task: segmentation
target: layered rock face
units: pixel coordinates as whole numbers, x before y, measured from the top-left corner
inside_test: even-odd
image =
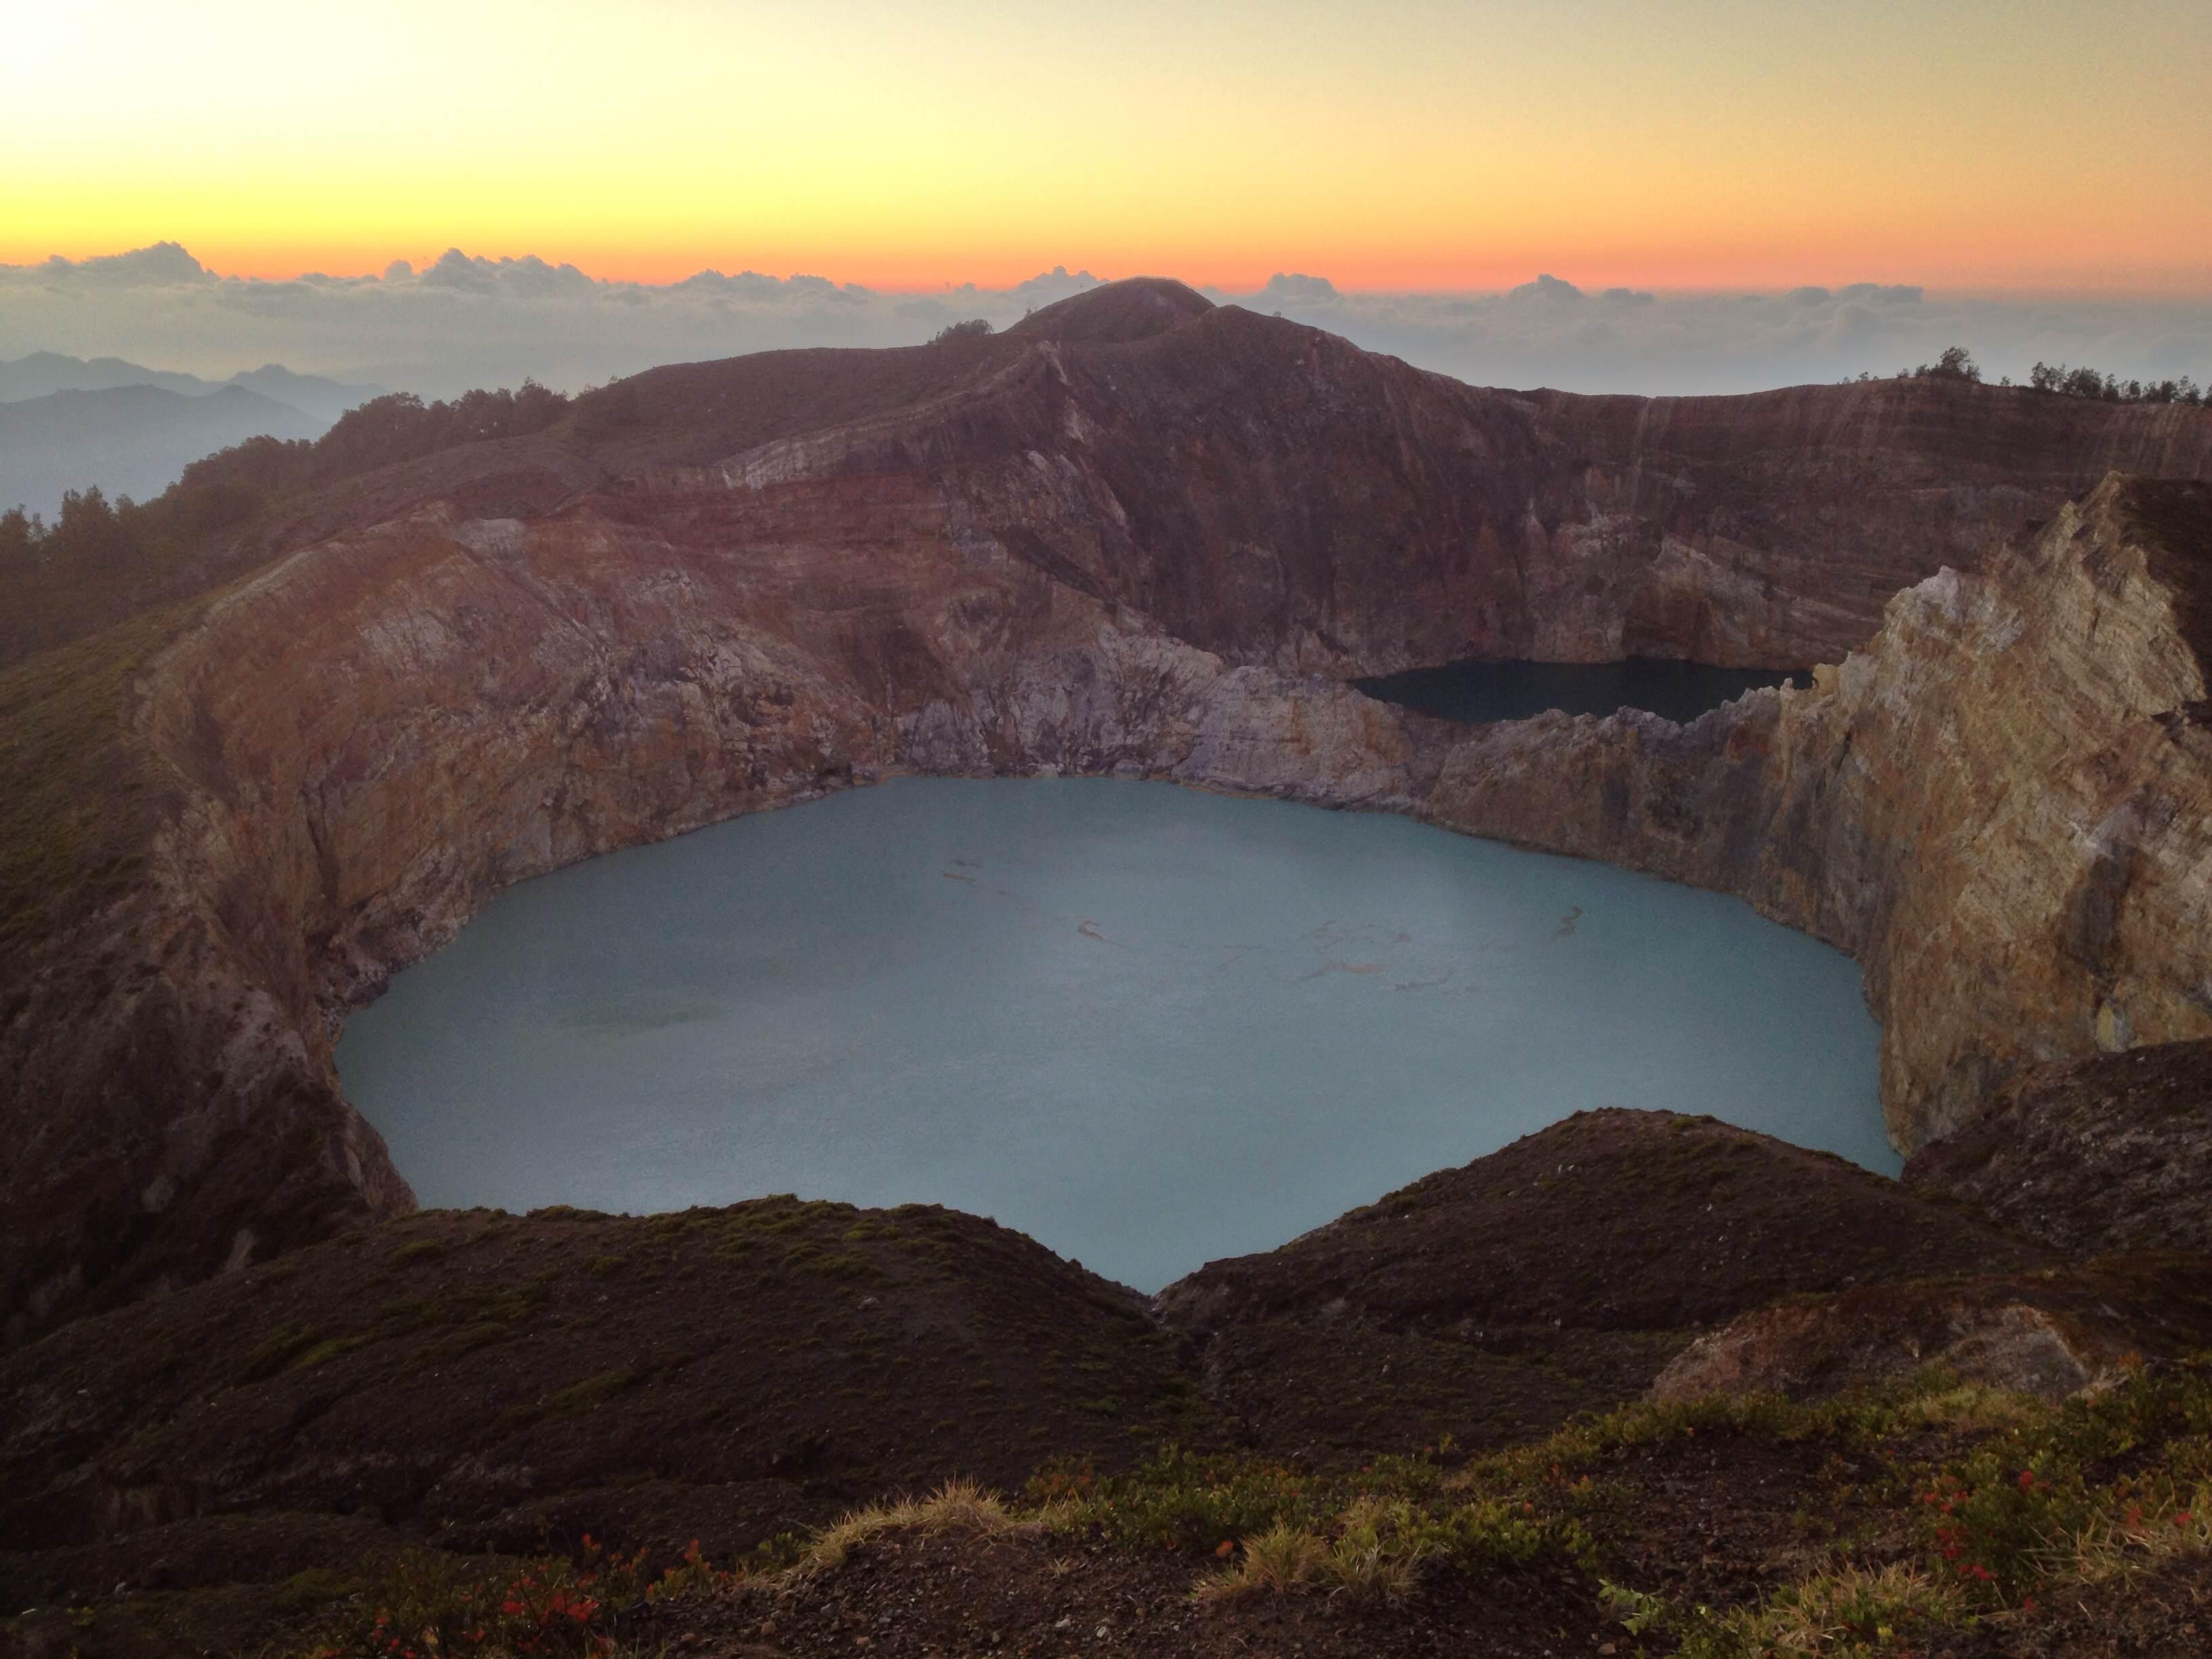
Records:
[[[33,788],[0,846],[0,1314],[19,1337],[55,1316],[235,1267],[410,1198],[374,1133],[342,1100],[329,1054],[343,1016],[508,883],[580,858],[900,770],[1109,772],[1395,811],[1728,888],[1862,956],[1881,1014],[1893,1133],[1909,1146],[1959,1116],[2015,1060],[2202,1030],[2201,670],[2175,609],[2179,567],[2130,531],[2149,496],[2109,489],[2014,563],[1992,550],[2109,465],[2212,473],[2212,416],[1919,380],[1656,402],[1480,392],[1164,283],[1133,283],[1052,308],[1000,338],[884,353],[789,353],[654,372],[590,397],[564,428],[392,469],[299,507],[279,538],[299,549],[215,598],[32,660],[0,684]],[[1881,644],[1805,697],[1756,699],[1686,730],[1653,722],[1537,722],[1467,738],[1313,677],[1487,654],[1595,659],[1634,650],[1743,664],[1796,664],[1861,644],[1892,589],[1951,562],[1992,571],[1941,577],[1892,610]]]
[[[1882,1022],[1882,1091],[1892,1139],[1908,1152],[1966,1123],[1996,1084],[2021,1066],[2062,1057],[2212,1035],[2212,746],[2206,699],[2207,594],[2212,588],[2212,493],[2201,485],[2112,480],[1980,575],[1947,570],[1895,598],[1873,644],[1818,674],[1813,689],[1757,692],[1687,726],[1628,714],[1601,720],[1555,717],[1486,729],[1454,749],[1424,811],[1453,828],[1608,860],[1746,896],[1767,914],[1838,945],[1866,965],[1869,1002]]]
[[[1835,659],[1870,636],[1891,593],[1946,565],[1972,569],[2008,538],[2112,471],[2212,477],[2212,414],[2190,407],[2101,404],[1931,380],[1802,387],[1749,397],[1644,399],[1474,389],[1310,329],[1207,302],[1176,284],[1128,284],[1042,312],[995,342],[969,343],[975,365],[945,388],[854,389],[834,404],[836,420],[787,437],[725,412],[752,406],[755,380],[792,375],[782,358],[655,372],[626,384],[619,447],[598,454],[628,472],[689,466],[756,489],[804,477],[925,474],[944,495],[956,535],[972,546],[993,543],[1084,592],[1133,607],[1175,635],[1233,660],[1366,675],[1469,656],[1584,661],[1638,654],[1778,668]]]

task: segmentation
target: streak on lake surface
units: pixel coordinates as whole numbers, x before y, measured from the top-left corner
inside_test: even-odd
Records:
[[[1435,1169],[1462,1163],[1583,1107],[1626,1106],[1708,1113],[1894,1174],[1877,1106],[1875,1030],[1850,959],[1728,898],[1591,863],[1519,851],[1389,816],[1354,814],[1112,780],[901,780],[605,856],[514,887],[347,1025],[337,1054],[343,1082],[426,1205],[658,1212],[784,1191],[872,1205],[933,1201],[994,1218],[1110,1276],[1149,1291],[1216,1257],[1265,1249]]]
[[[1573,714],[1610,715],[1623,707],[1644,709],[1685,724],[1753,689],[1790,684],[1809,685],[1810,672],[1729,668],[1670,659],[1631,659],[1626,661],[1596,664],[1468,660],[1352,682],[1366,695],[1423,713],[1472,724],[1527,719],[1553,708]]]

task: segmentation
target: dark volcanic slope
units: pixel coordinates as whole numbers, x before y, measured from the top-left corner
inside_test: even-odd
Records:
[[[43,1629],[92,1654],[238,1651],[344,1607],[351,1575],[381,1571],[408,1545],[568,1554],[585,1536],[668,1559],[694,1538],[715,1561],[849,1506],[961,1474],[1010,1490],[1042,1468],[1113,1477],[1172,1441],[1204,1460],[1099,1530],[998,1535],[982,1559],[918,1534],[855,1546],[847,1574],[755,1583],[732,1653],[902,1652],[1073,1651],[1318,1653],[1538,1651],[1571,1616],[1584,1648],[1620,1638],[1586,1574],[1508,1553],[1449,1564],[1404,1608],[1340,1596],[1199,1612],[1188,1595],[1223,1538],[1261,1531],[1266,1514],[1232,1495],[1243,1453],[1295,1466],[1293,1487],[1319,1493],[1362,1464],[1393,1462],[1435,1497],[1435,1465],[1634,1398],[1705,1322],[1799,1291],[1771,1311],[1786,1322],[1750,1358],[1807,1358],[1806,1321],[1826,1321],[1820,1358],[1919,1340],[1935,1356],[1958,1309],[2000,1323],[2048,1308],[2079,1350],[2163,1357],[2212,1330],[2204,1262],[2055,1269],[2052,1254],[1851,1166],[1698,1118],[1610,1110],[1578,1115],[1469,1166],[1434,1176],[1271,1254],[1216,1264],[1169,1291],[1163,1332],[1135,1297],[987,1222],[922,1206],[878,1212],[781,1199],[656,1218],[441,1212],[366,1227],[225,1278],[70,1325],[0,1359],[0,1649],[35,1652]],[[1553,1477],[1516,1493],[1627,1544],[1644,1574],[1695,1572],[1691,1589],[1752,1599],[1772,1587],[1762,1561],[1824,1561],[1836,1540],[1863,1543],[1869,1489],[1903,1509],[1898,1468],[1838,1452],[1827,1430],[1762,1445],[1717,1411],[1606,1453],[1570,1451],[1598,1485]],[[1802,1513],[1841,1503],[1838,1525],[1808,1530]],[[1043,1644],[1073,1607],[1083,1634]],[[1127,1631],[1139,1606],[1163,1627]]]
[[[1783,1296],[1953,1274],[2036,1268],[2057,1260],[2052,1252],[1840,1160],[1700,1118],[1611,1109],[1581,1113],[1462,1168],[1442,1170],[1267,1254],[1215,1262],[1164,1291],[1158,1302],[1170,1326],[1203,1341],[1208,1389],[1230,1418],[1268,1443],[1316,1443],[1349,1449],[1386,1441],[1510,1439],[1642,1391],[1694,1334]]]
[[[568,1212],[438,1212],[343,1236],[276,1263],[68,1328],[0,1362],[0,1550],[48,1550],[206,1515],[281,1511],[360,1516],[457,1547],[525,1547],[592,1530],[680,1548],[694,1535],[726,1553],[890,1488],[963,1473],[1007,1486],[1056,1453],[1119,1464],[1165,1438],[1205,1437],[1205,1413],[1136,1297],[984,1220],[922,1206],[882,1212],[775,1199],[641,1220]]]
[[[693,1540],[718,1564],[781,1531],[957,1474],[1011,1490],[1034,1471],[1101,1505],[1055,1531],[915,1528],[854,1540],[842,1557],[628,1615],[614,1630],[639,1650],[752,1656],[978,1653],[1522,1655],[1632,1647],[1599,1594],[1598,1576],[1721,1607],[1753,1605],[1807,1571],[1924,1559],[1913,1498],[1934,1477],[1916,1465],[2031,1418],[1956,1391],[1933,1423],[1699,1407],[1636,1413],[1491,1464],[1465,1455],[1636,1398],[1669,1358],[1665,1382],[1812,1392],[1948,1362],[1967,1381],[2079,1389],[2091,1368],[2142,1403],[2106,1410],[2140,1498],[2203,1423],[2201,1372],[2167,1363],[2212,1333],[2212,1280],[2203,1256],[2055,1267],[2053,1254],[1858,1169],[1701,1119],[1616,1110],[1579,1115],[1490,1157],[1416,1183],[1273,1253],[1215,1264],[1167,1292],[1163,1332],[1137,1297],[987,1222],[924,1206],[878,1212],[781,1199],[655,1218],[443,1212],[365,1227],[218,1280],[74,1323],[0,1359],[0,1651],[133,1655],[356,1650],[311,1635],[335,1620],[411,1637],[410,1604],[474,1567],[506,1583],[515,1570],[479,1552],[573,1557],[586,1537],[667,1562]],[[1352,1492],[1378,1487],[1387,1512],[1471,1500],[1469,1553],[1439,1546],[1412,1595],[1380,1601],[1338,1586],[1200,1607],[1191,1591],[1276,1517],[1344,1530]]]
[[[2212,1254],[2212,1040],[2166,1044],[2041,1067],[2013,1080],[2000,1091],[1987,1112],[1956,1133],[1917,1152],[1907,1164],[1904,1177],[1911,1186],[1972,1201],[2018,1231],[2078,1255],[2121,1250],[2180,1249]]]
[[[432,1212],[356,1230],[219,1279],[70,1324],[0,1359],[0,1551],[53,1552],[200,1517],[276,1513],[366,1516],[390,1532],[469,1548],[596,1534],[664,1545],[701,1534],[721,1553],[884,1491],[966,1474],[1007,1488],[1062,1454],[1115,1468],[1168,1440],[1219,1444],[1224,1409],[1246,1443],[1277,1455],[1521,1439],[1578,1409],[1633,1398],[1694,1332],[1788,1292],[2045,1267],[2056,1255],[1850,1165],[1705,1120],[1613,1109],[1579,1115],[1493,1155],[1415,1183],[1273,1253],[1213,1264],[1163,1293],[1158,1329],[1141,1298],[989,1222],[927,1206],[879,1212],[781,1198],[641,1219],[566,1212]]]

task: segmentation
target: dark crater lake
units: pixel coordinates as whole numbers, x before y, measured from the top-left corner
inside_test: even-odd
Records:
[[[1431,715],[1474,724],[1521,720],[1555,709],[1571,714],[1610,715],[1624,707],[1646,710],[1678,722],[1688,722],[1751,690],[1787,684],[1809,685],[1810,672],[1728,668],[1669,659],[1632,659],[1621,662],[1591,664],[1470,660],[1352,681],[1366,695]]]
[[[992,1217],[1111,1277],[1149,1291],[1216,1257],[1266,1249],[1432,1170],[1464,1162],[1584,1107],[1701,1111],[1894,1174],[1878,1109],[1875,1030],[1850,959],[1729,899],[1595,864],[1528,853],[1411,822],[1111,780],[903,780],[602,857],[511,889],[347,1025],[337,1054],[343,1082],[426,1205],[658,1212],[784,1191],[872,1206],[927,1200]]]

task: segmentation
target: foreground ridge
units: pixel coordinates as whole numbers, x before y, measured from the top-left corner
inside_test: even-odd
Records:
[[[222,1279],[72,1324],[0,1361],[0,1394],[17,1407],[0,1435],[0,1651],[575,1652],[836,1653],[1231,1654],[1255,1644],[1322,1653],[1764,1652],[1810,1620],[1846,1627],[1869,1651],[2086,1653],[2118,1632],[2179,1642],[2212,1587],[2201,1427],[2212,1399],[2212,1262],[2173,1252],[2081,1262],[1850,1165],[1699,1118],[1613,1110],[1576,1118],[1377,1201],[1279,1251],[1213,1266],[1146,1304],[994,1224],[927,1206],[877,1212],[781,1198],[657,1218],[434,1212],[360,1230]]]

